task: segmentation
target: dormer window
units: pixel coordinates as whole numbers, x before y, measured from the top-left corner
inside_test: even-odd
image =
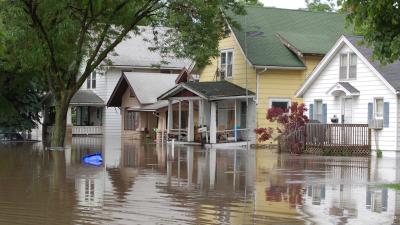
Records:
[[[96,71],[93,71],[89,76],[87,79],[87,89],[95,89],[96,87]]]
[[[357,55],[354,53],[345,53],[340,55],[340,64],[339,75],[339,79],[342,80],[356,79],[357,75]]]
[[[220,65],[220,70],[221,78],[228,78],[232,77],[232,68],[233,54],[233,50],[231,49],[229,50],[222,50],[220,54],[220,60],[221,58]]]

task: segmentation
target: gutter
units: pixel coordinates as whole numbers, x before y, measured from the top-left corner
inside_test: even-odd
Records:
[[[256,72],[256,98],[255,102],[256,100],[256,105],[258,105],[259,101],[259,78],[260,74],[265,72],[267,71],[267,67],[265,67],[262,71],[258,72]]]
[[[254,66],[254,68],[259,69],[269,69],[284,70],[304,70],[307,68],[303,66],[297,67],[293,67],[277,66]]]

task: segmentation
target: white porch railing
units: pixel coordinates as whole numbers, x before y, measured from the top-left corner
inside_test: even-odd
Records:
[[[72,129],[72,135],[89,135],[102,134],[102,126],[73,126]]]
[[[102,126],[73,126],[72,129],[72,135],[97,135],[102,134]],[[47,133],[52,134],[54,129],[54,126],[48,126],[47,129]]]

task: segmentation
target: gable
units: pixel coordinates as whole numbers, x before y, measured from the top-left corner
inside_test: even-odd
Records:
[[[322,74],[327,74],[327,73],[331,75],[332,82],[334,81],[339,82],[339,69],[340,65],[339,60],[340,54],[351,52],[357,54],[357,77],[356,81],[360,79],[365,79],[358,69],[360,66],[365,68],[368,72],[377,78],[378,82],[394,93],[396,92],[393,88],[384,78],[370,63],[346,38],[345,36],[342,36],[337,42],[334,46],[318,65],[296,93],[296,97],[302,97],[315,82]],[[362,72],[367,72],[366,70]]]

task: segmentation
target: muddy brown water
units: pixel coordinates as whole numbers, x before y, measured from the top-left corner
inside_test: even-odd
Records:
[[[20,225],[94,224],[272,224],[400,224],[400,191],[384,188],[380,184],[399,181],[400,173],[396,169],[400,163],[398,158],[385,158],[377,160],[373,158],[300,156],[277,154],[270,150],[234,150],[202,149],[198,147],[175,147],[173,151],[170,147],[131,141],[122,141],[118,138],[81,137],[74,138],[72,144],[64,151],[47,151],[39,144],[14,144],[0,145],[0,225],[22,224]],[[84,165],[80,160],[84,155],[95,152],[102,152],[104,159],[104,165],[99,167]]]

